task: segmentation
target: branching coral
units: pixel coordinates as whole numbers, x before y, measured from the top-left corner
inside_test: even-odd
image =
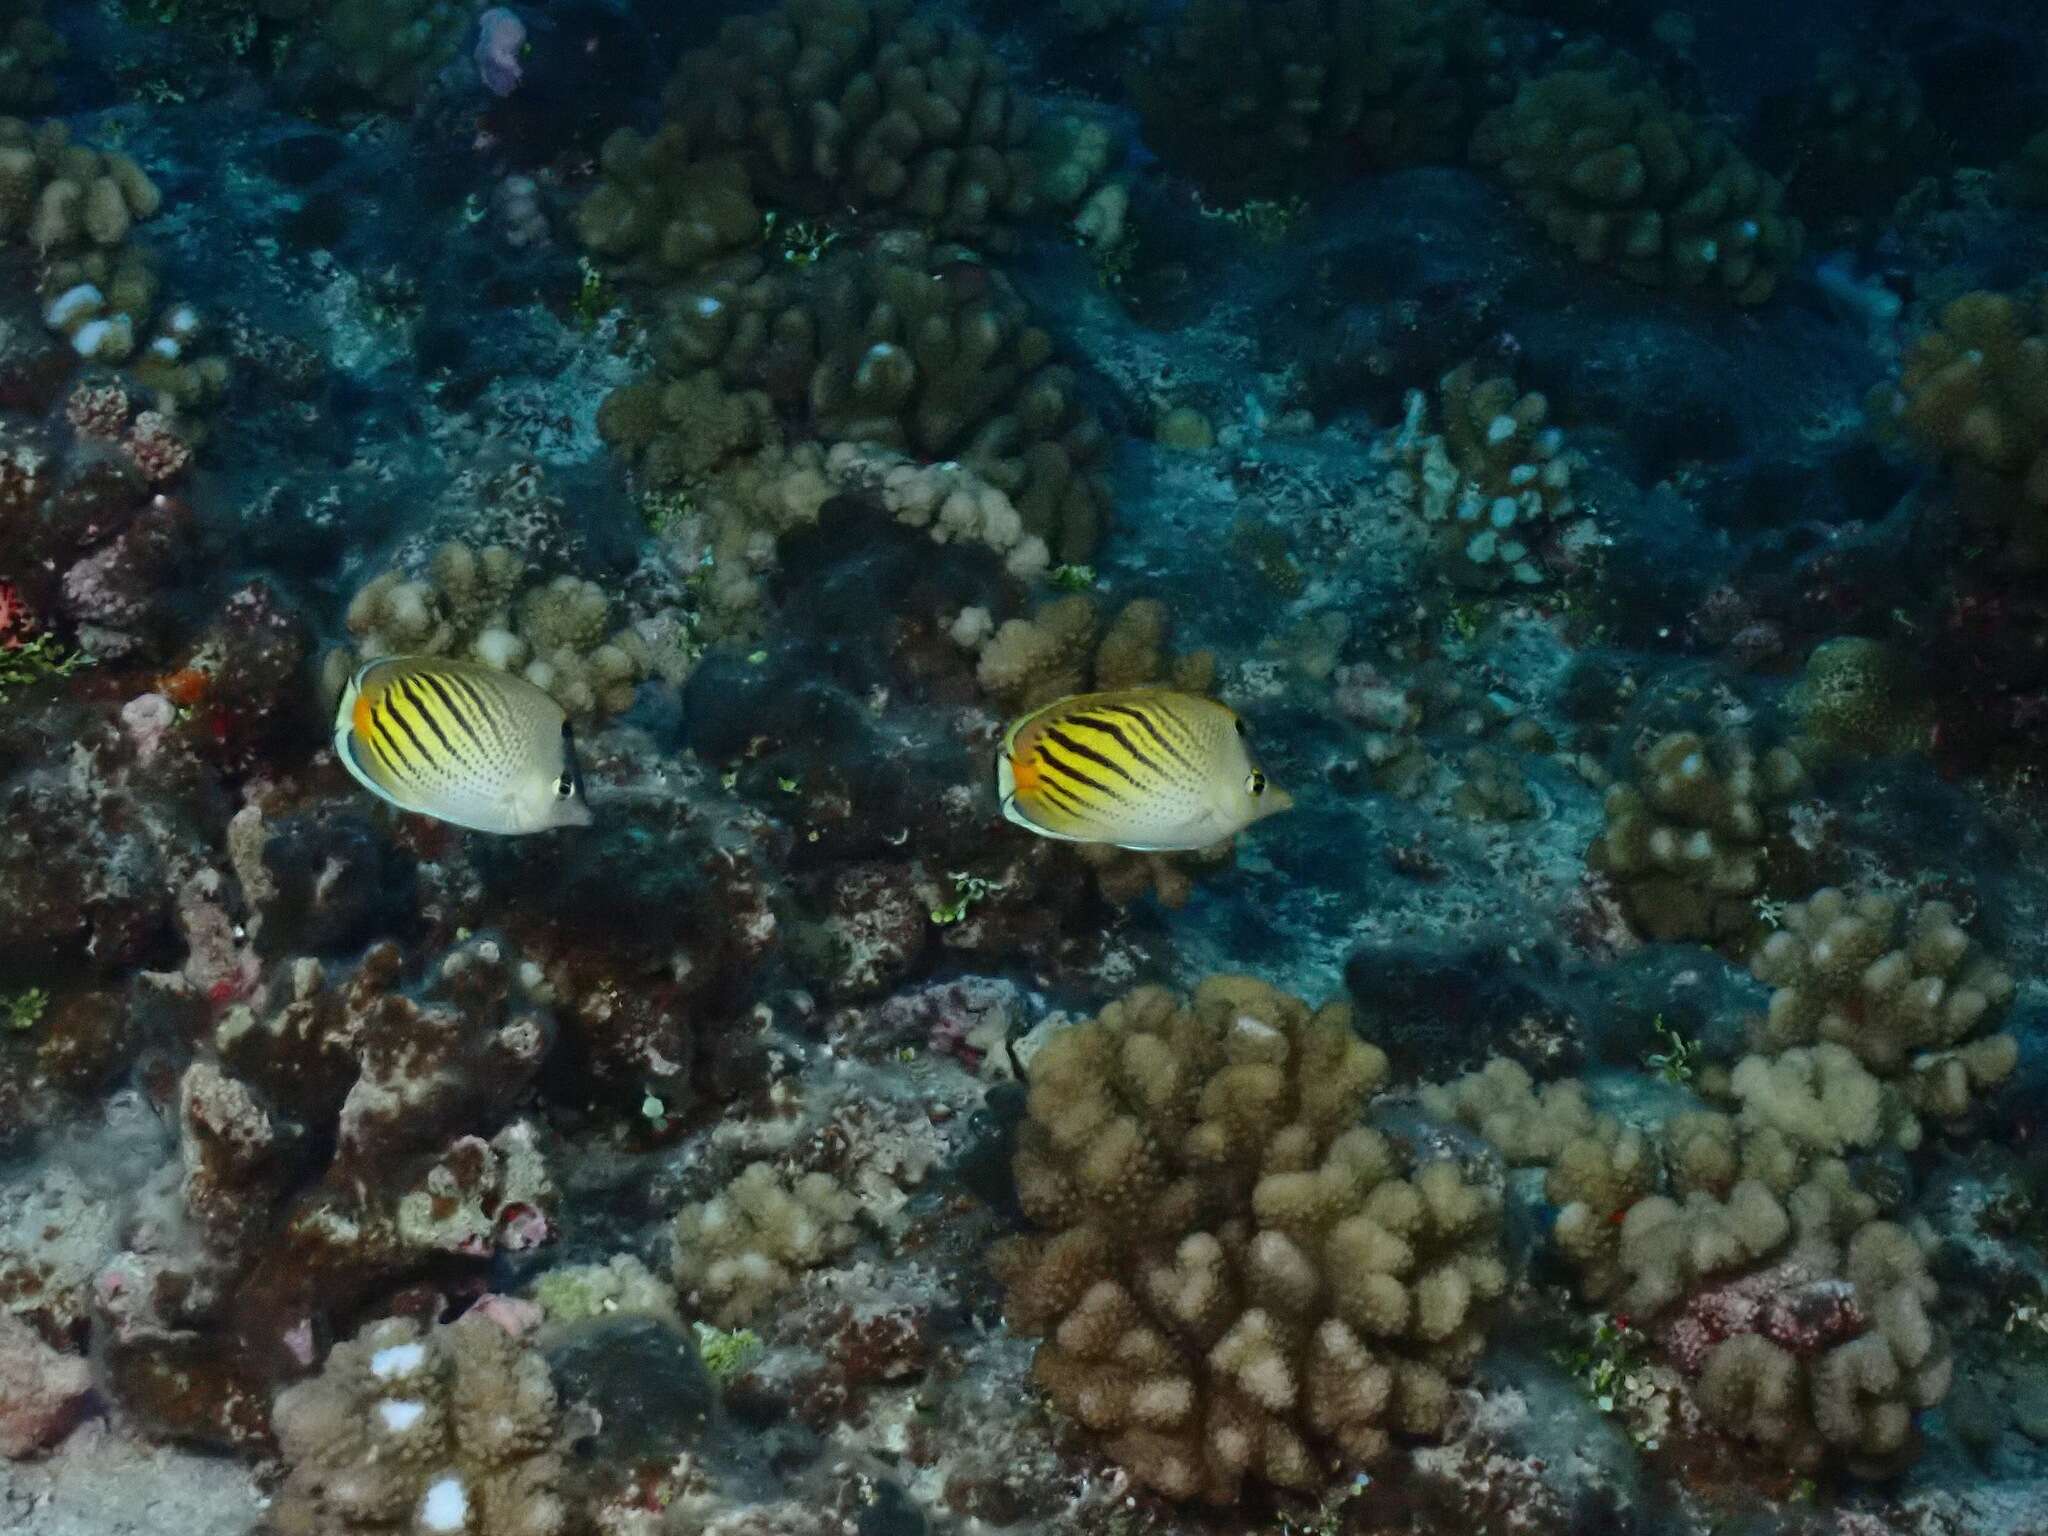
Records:
[[[1908,350],[1888,406],[1892,423],[1931,458],[1964,472],[1983,493],[1974,500],[2013,537],[2014,553],[2031,566],[2048,557],[2048,292],[2031,298],[1978,290],[1956,299],[1943,310],[1939,326],[1917,338]]]
[[[633,454],[650,484],[666,488],[700,485],[712,472],[786,436],[877,445],[925,461],[958,460],[1011,500],[1026,536],[1039,538],[1059,561],[1089,560],[1107,518],[1108,492],[1099,468],[1106,441],[1101,423],[1080,398],[1076,375],[1055,361],[1053,343],[1002,276],[915,238],[900,236],[865,251],[837,251],[802,270],[743,268],[673,294],[654,341],[659,371],[612,394],[598,421],[605,439]]]
[[[1344,1005],[1310,1006],[1247,977],[1211,977],[1186,1005],[1159,988],[1144,988],[1051,1039],[1033,1060],[1029,1106],[1014,1165],[1020,1202],[1044,1233],[1007,1242],[994,1257],[1012,1326],[1042,1338],[1032,1374],[1058,1405],[1100,1435],[1135,1478],[1172,1496],[1230,1502],[1248,1477],[1299,1490],[1321,1485],[1330,1458],[1358,1463],[1383,1455],[1393,1434],[1439,1434],[1450,1408],[1450,1383],[1471,1368],[1483,1343],[1483,1304],[1504,1288],[1495,1199],[1445,1161],[1412,1168],[1385,1138],[1355,1122],[1387,1071],[1384,1054],[1355,1035]]]
[[[1506,36],[1489,8],[1472,0],[1289,0],[1265,6],[1239,0],[1196,0],[1176,22],[1160,54],[1136,81],[1147,141],[1172,165],[1228,200],[1270,195],[1346,172],[1367,172],[1454,158],[1480,109],[1505,93]]]
[[[1724,736],[1711,744],[1696,733],[1676,732],[1657,740],[1641,757],[1637,783],[1615,785],[1606,795],[1606,828],[1588,850],[1588,864],[1613,878],[1631,923],[1651,939],[1737,940],[1757,927],[1753,902],[1765,889],[1764,860],[1772,810],[1801,788],[1805,773],[1797,758],[1783,747],[1757,753],[1742,737]]]
[[[1525,83],[1512,103],[1481,121],[1472,141],[1473,160],[1498,172],[1553,241],[1570,248],[1582,261],[1609,266],[1638,283],[1715,294],[1744,305],[1763,303],[1800,252],[1803,236],[1799,222],[1781,211],[1782,187],[1723,136],[1671,107],[1657,92],[1606,72],[1567,68]]]
[[[546,1362],[495,1322],[475,1315],[432,1329],[402,1318],[377,1322],[331,1352],[322,1374],[279,1395],[273,1417],[288,1473],[268,1520],[277,1536],[368,1536],[381,1531],[460,1532],[476,1536],[555,1536],[570,1525],[569,1506],[561,1491],[566,1469],[562,1415]]]
[[[1937,165],[1935,124],[1925,115],[1920,90],[1910,70],[1901,61],[1834,51],[1821,57],[1813,80],[1791,110],[1785,132],[1789,141],[1785,179],[1788,200],[1810,218],[1827,221],[1832,233],[1853,236],[1864,218],[1884,216],[1911,185]]]
[[[2013,995],[2012,977],[1970,940],[1947,903],[1925,902],[1908,912],[1890,898],[1825,889],[1783,913],[1783,927],[1753,956],[1752,972],[1774,990],[1766,1014],[1752,1023],[1752,1041],[1766,1055],[1744,1058],[1731,1081],[1749,1119],[1829,1150],[1892,1139],[1909,1148],[1920,1140],[1919,1115],[1950,1126],[1963,1122],[1984,1093],[2011,1073],[2019,1055],[2013,1036],[1990,1032]]]
[[[337,690],[355,662],[406,654],[462,655],[523,676],[551,693],[572,716],[615,714],[631,705],[636,685],[667,661],[639,625],[612,626],[612,602],[596,584],[568,574],[539,580],[519,556],[501,545],[477,549],[453,540],[436,550],[423,577],[409,578],[397,570],[382,573],[358,591],[348,607],[347,625],[356,642],[353,654],[339,652],[329,665],[327,681]]]
[[[1432,430],[1429,400],[1421,391],[1410,391],[1403,425],[1376,452],[1401,467],[1396,494],[1409,501],[1432,530],[1442,568],[1449,579],[1462,586],[1536,585],[1558,561],[1558,542],[1583,523],[1572,485],[1583,460],[1566,449],[1562,431],[1547,425],[1549,406],[1541,393],[1521,393],[1507,376],[1483,377],[1470,361],[1449,372],[1440,383],[1441,433]]]
[[[846,1251],[855,1242],[859,1200],[829,1175],[815,1172],[787,1181],[768,1163],[751,1163],[722,1193],[703,1203],[684,1207],[673,1226],[675,1284],[680,1294],[719,1327],[729,1327],[749,1320],[769,1301],[796,1282],[797,1275]]]

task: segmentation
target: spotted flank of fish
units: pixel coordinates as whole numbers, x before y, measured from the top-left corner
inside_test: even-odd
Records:
[[[1149,851],[1192,850],[1210,846],[1293,804],[1286,792],[1270,785],[1248,754],[1244,724],[1232,710],[1209,698],[1163,689],[1134,689],[1066,697],[1019,719],[1006,732],[997,759],[998,793],[1006,819],[1048,837]]]
[[[401,809],[487,833],[520,834],[587,824],[593,819],[582,793],[571,728],[559,703],[531,682],[478,663],[439,657],[392,657],[368,662],[355,673],[340,700],[335,727],[335,750],[352,775],[369,790]]]

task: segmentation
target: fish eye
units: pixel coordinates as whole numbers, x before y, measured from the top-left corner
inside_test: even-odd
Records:
[[[1249,732],[1243,718],[1233,717],[1233,723],[1236,734],[1240,737],[1247,737]]]
[[[572,777],[565,774],[557,780],[556,791],[558,798],[567,799],[571,797],[574,792],[575,785]]]
[[[1267,786],[1267,779],[1263,772],[1258,770],[1253,770],[1247,781],[1247,790],[1253,797],[1262,796]]]

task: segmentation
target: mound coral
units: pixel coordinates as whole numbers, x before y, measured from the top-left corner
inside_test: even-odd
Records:
[[[660,489],[700,485],[712,472],[787,436],[876,445],[926,462],[958,460],[1011,500],[1026,536],[1039,538],[1058,561],[1089,560],[1107,519],[1108,490],[1099,468],[1107,440],[1097,416],[1081,400],[1074,371],[1055,362],[1053,342],[1001,275],[915,237],[893,237],[866,251],[835,251],[806,268],[765,271],[756,264],[672,294],[654,343],[659,372],[616,391],[602,407],[598,427],[608,441],[632,454],[649,482]]]
[[[1769,814],[1802,787],[1805,771],[1795,755],[1780,746],[1759,754],[1745,739],[1730,734],[1711,742],[1692,732],[1676,732],[1658,739],[1641,756],[1636,784],[1616,784],[1605,797],[1606,828],[1588,849],[1589,866],[1612,877],[1632,926],[1656,940],[1737,941],[1753,935],[1759,925],[1753,902],[1765,892],[1764,851],[1771,832]]]
[[[1041,1338],[1032,1375],[1061,1408],[1104,1437],[1109,1451],[1138,1480],[1173,1497],[1234,1501],[1247,1477],[1295,1490],[1320,1487],[1332,1461],[1366,1463],[1385,1453],[1393,1436],[1440,1434],[1451,1406],[1451,1383],[1471,1369],[1483,1345],[1484,1304],[1504,1289],[1495,1199],[1446,1161],[1411,1167],[1388,1140],[1356,1121],[1387,1072],[1384,1054],[1354,1034],[1346,1006],[1315,1009],[1249,977],[1211,977],[1185,1005],[1160,988],[1143,988],[1050,1039],[1032,1062],[1029,1107],[1014,1166],[1024,1212],[1045,1232],[1004,1243],[993,1256],[1012,1326]]]
[[[1915,750],[1926,745],[1932,716],[1924,684],[1912,661],[1887,642],[1846,635],[1817,645],[1809,656],[1804,676],[1787,700],[1788,711],[1799,723],[1795,749],[1803,761],[1820,762],[1832,755],[1885,755]]]
[[[1943,310],[1938,327],[1918,337],[1909,348],[1887,407],[1890,420],[1907,439],[1933,459],[1963,473],[1974,502],[2009,533],[2015,557],[2031,568],[2048,558],[2048,343],[2048,293],[2031,298],[1979,290],[1957,298]]]
[[[288,1475],[269,1513],[269,1528],[281,1536],[367,1536],[381,1531],[460,1532],[475,1536],[553,1536],[569,1528],[563,1419],[546,1362],[494,1321],[474,1315],[431,1329],[402,1318],[376,1322],[333,1350],[322,1373],[279,1394],[273,1416]]]
[[[2009,1076],[2019,1059],[2014,1037],[1991,1031],[2014,993],[2012,977],[1967,936],[1947,903],[1925,902],[1907,911],[1889,897],[1852,895],[1830,888],[1784,910],[1783,925],[1752,957],[1752,973],[1774,989],[1766,1015],[1752,1022],[1751,1039],[1762,1053],[1738,1063],[1731,1084],[1751,1121],[1770,1124],[1806,1143],[1830,1148],[1872,1145],[1887,1136],[1910,1148],[1920,1140],[1919,1115],[1951,1127],[1965,1120],[1985,1092]]]
[[[666,91],[667,122],[650,138],[622,129],[601,152],[605,181],[577,213],[578,234],[592,250],[670,274],[684,274],[762,240],[761,205],[803,218],[824,212],[866,214],[942,236],[1000,245],[1006,224],[1047,205],[1077,204],[1103,167],[1106,146],[1099,136],[1038,122],[1030,98],[1009,84],[1004,65],[980,38],[950,22],[914,15],[907,0],[787,0],[768,13],[728,19],[714,44],[685,53]]]
[[[1147,141],[1172,166],[1229,201],[1273,195],[1340,176],[1455,158],[1475,118],[1489,102],[1505,95],[1506,36],[1491,9],[1472,0],[1289,0],[1264,6],[1243,0],[1195,0],[1176,21],[1159,55],[1135,82]]]
[[[725,1328],[748,1321],[769,1301],[795,1283],[798,1274],[848,1250],[858,1236],[853,1221],[860,1208],[858,1199],[829,1175],[815,1172],[787,1181],[768,1163],[754,1163],[745,1168],[723,1192],[708,1201],[683,1207],[673,1225],[674,1275],[678,1293],[715,1324]]]
[[[1472,159],[1500,174],[1549,237],[1586,262],[1610,267],[1632,281],[1722,297],[1743,306],[1769,299],[1782,272],[1797,260],[1804,238],[1799,222],[1781,210],[1783,188],[1720,134],[1670,106],[1657,92],[1610,72],[1565,68],[1523,84],[1514,101],[1483,118],[1472,139]]]
[[[596,584],[566,573],[540,580],[514,551],[496,544],[479,549],[451,540],[433,554],[424,577],[410,578],[395,570],[380,574],[356,593],[346,614],[355,649],[330,658],[326,680],[336,693],[355,664],[391,654],[462,655],[522,676],[551,693],[573,717],[612,715],[630,706],[637,684],[669,660],[671,648],[654,644],[645,625],[612,626],[612,602]]]
[[[1473,587],[1540,584],[1558,561],[1558,542],[1583,523],[1572,485],[1583,460],[1566,449],[1562,431],[1547,425],[1549,405],[1541,393],[1521,392],[1507,376],[1483,377],[1470,361],[1443,377],[1437,401],[1444,427],[1432,432],[1429,399],[1420,390],[1408,393],[1404,423],[1376,453],[1400,466],[1403,483],[1395,488],[1431,528],[1442,570],[1453,583]]]

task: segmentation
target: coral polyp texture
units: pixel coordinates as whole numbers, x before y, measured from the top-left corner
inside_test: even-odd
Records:
[[[1171,164],[1225,199],[1267,196],[1338,176],[1455,159],[1478,113],[1505,93],[1508,41],[1491,9],[1472,0],[1285,0],[1273,5],[1241,0],[1196,0],[1172,25],[1167,38],[1135,83],[1148,142]]]
[[[835,252],[803,270],[746,268],[670,293],[654,342],[658,373],[613,392],[600,411],[599,428],[608,441],[630,453],[650,485],[689,488],[769,445],[812,437],[824,443],[872,444],[927,463],[957,460],[1009,499],[1022,523],[1020,536],[1038,539],[1060,562],[1089,560],[1107,522],[1109,494],[1101,463],[1108,442],[1101,421],[1082,397],[1076,371],[1056,360],[1054,343],[1000,273],[919,238],[893,237],[868,250]]]
[[[1908,1147],[1919,1144],[1922,1118],[1944,1127],[1961,1127],[1987,1092],[2006,1079],[2018,1064],[2018,1042],[1995,1028],[2014,994],[2014,979],[1964,931],[1952,906],[1938,901],[1907,908],[1893,898],[1826,889],[1784,911],[1781,926],[1750,961],[1754,976],[1773,988],[1768,1009],[1750,1028],[1759,1055],[1737,1064],[1731,1084],[1745,1104],[1745,1117],[1817,1145],[1871,1145],[1888,1138]]]
[[[1606,827],[1588,850],[1588,865],[1612,879],[1632,925],[1651,939],[1720,942],[1752,937],[1759,926],[1755,901],[1766,893],[1765,849],[1782,826],[1782,807],[1805,783],[1804,769],[1794,754],[1779,746],[1758,753],[1747,739],[1731,735],[1710,740],[1693,732],[1676,732],[1658,739],[1640,756],[1636,782],[1615,785],[1606,795]]]
[[[273,1415],[287,1476],[267,1519],[274,1536],[369,1536],[376,1532],[469,1533],[473,1536],[554,1536],[571,1528],[571,1509],[562,1492],[566,1469],[563,1415],[543,1357],[488,1318],[471,1314],[451,1324],[427,1327],[403,1318],[377,1322],[332,1350],[320,1375],[280,1393]]]
[[[398,570],[385,571],[360,589],[349,604],[345,620],[355,645],[331,658],[325,681],[337,694],[352,665],[386,656],[422,654],[462,656],[522,676],[550,693],[574,717],[613,715],[630,706],[638,683],[664,665],[674,670],[682,659],[665,636],[669,624],[648,619],[622,624],[615,621],[612,599],[595,583],[565,572],[548,578],[504,545],[472,546],[452,540],[435,550],[422,577],[410,578]]]
[[[1585,263],[1608,267],[1634,282],[1755,305],[1767,300],[1802,250],[1803,232],[1797,219],[1782,211],[1783,187],[1721,134],[1671,106],[1656,91],[1600,70],[1563,69],[1527,82],[1512,102],[1482,119],[1472,139],[1472,159],[1499,174],[1552,241],[1568,248]]]
[[[1232,1502],[1247,1479],[1306,1491],[1385,1454],[1395,1437],[1440,1435],[1452,1406],[1452,1383],[1469,1373],[1484,1343],[1486,1303],[1504,1290],[1496,1197],[1445,1160],[1416,1164],[1358,1118],[1387,1075],[1385,1055],[1355,1034],[1343,1004],[1315,1008],[1248,977],[1212,977],[1185,1003],[1161,988],[1144,988],[1051,1038],[1032,1061],[1029,1106],[1014,1165],[1020,1202],[1042,1234],[1007,1241],[994,1255],[1011,1326],[1041,1338],[1032,1374],[1056,1405],[1092,1430],[1135,1479],[1174,1497]]]
[[[1408,393],[1403,424],[1378,450],[1403,476],[1394,493],[1410,503],[1429,529],[1438,563],[1448,581],[1467,587],[1535,586],[1570,558],[1562,543],[1590,523],[1580,512],[1573,484],[1584,461],[1566,446],[1565,434],[1549,422],[1550,404],[1540,392],[1523,392],[1505,375],[1485,376],[1469,361],[1446,374],[1439,386],[1440,431],[1434,430],[1429,397],[1419,390]]]
[[[848,1250],[858,1235],[852,1221],[859,1209],[858,1200],[829,1175],[816,1172],[785,1180],[769,1163],[753,1163],[711,1200],[684,1207],[673,1224],[674,1276],[679,1295],[714,1324],[730,1326],[748,1321],[807,1271]]]
[[[2009,534],[2015,555],[2032,567],[2048,557],[2048,294],[2033,297],[1977,290],[1955,299],[1942,310],[1938,326],[1918,336],[1907,350],[1890,403],[1891,418],[1907,439],[1930,457],[1962,473],[1986,516]]]

